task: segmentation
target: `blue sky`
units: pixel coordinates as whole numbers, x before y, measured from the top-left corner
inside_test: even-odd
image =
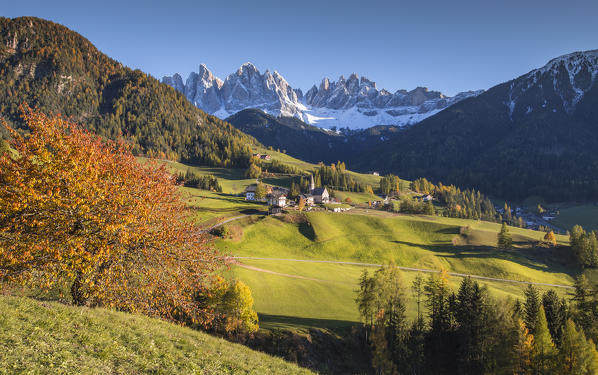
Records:
[[[185,78],[203,62],[221,79],[233,72],[244,62],[251,61],[261,70],[278,70],[292,86],[307,89],[325,76],[333,78],[355,72],[376,81],[379,87],[392,91],[424,86],[452,95],[460,91],[490,87],[543,65],[551,58],[577,50],[598,49],[598,0],[441,1],[426,0],[394,1],[362,0],[328,1],[324,0],[280,1],[152,1],[36,1],[20,0],[3,3],[0,15],[7,17],[35,16],[61,23],[85,36],[103,52],[131,67],[140,69],[157,77],[178,72]]]

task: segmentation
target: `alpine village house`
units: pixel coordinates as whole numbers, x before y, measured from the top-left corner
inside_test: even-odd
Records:
[[[287,200],[288,190],[283,188],[275,187],[267,187],[266,194],[266,200],[269,206],[269,214],[277,214],[282,212],[282,208],[287,207]],[[316,203],[328,203],[330,200],[330,196],[326,187],[316,188],[313,176],[312,175],[310,180],[309,193],[301,194],[299,198],[304,200],[306,205],[312,206]],[[246,188],[245,193],[245,199],[249,201],[253,201],[257,200],[256,195],[257,185],[251,185]]]

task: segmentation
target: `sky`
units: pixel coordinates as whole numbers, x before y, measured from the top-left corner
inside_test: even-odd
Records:
[[[275,70],[284,76],[292,87],[306,90],[326,77],[336,80],[341,74],[348,77],[353,71],[376,82],[378,87],[392,91],[423,86],[451,95],[463,91],[488,88],[521,75],[548,62],[552,58],[575,51],[598,49],[598,0],[481,0],[447,1],[425,0],[393,1],[365,0],[237,1],[194,1],[180,0],[158,1],[111,0],[97,1],[48,1],[20,0],[3,2],[0,13],[3,17],[35,16],[62,24],[86,37],[104,53],[132,68],[138,68],[158,78],[178,72],[185,78],[203,62],[217,76],[224,79],[245,62],[253,62],[260,71]]]

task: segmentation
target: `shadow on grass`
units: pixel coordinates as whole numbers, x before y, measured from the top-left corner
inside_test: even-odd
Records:
[[[306,330],[312,328],[319,328],[331,330],[339,334],[346,333],[350,333],[352,327],[359,324],[358,322],[352,321],[329,319],[303,318],[299,317],[278,315],[263,314],[259,313],[259,321],[260,327],[267,329],[282,329],[295,330],[299,329]]]
[[[300,222],[298,228],[299,232],[309,240],[311,241],[315,241],[316,235],[315,237],[315,232],[312,225],[307,221],[305,222]]]
[[[565,247],[560,246],[547,248],[532,246],[502,251],[492,246],[460,245],[454,246],[450,244],[424,245],[411,242],[395,240],[394,243],[411,247],[424,249],[436,253],[435,256],[442,258],[464,259],[498,259],[510,261],[518,264],[522,266],[548,273],[563,273],[573,277],[579,274],[581,270],[576,261],[572,253]],[[530,242],[517,242],[514,244],[526,245],[530,245]]]

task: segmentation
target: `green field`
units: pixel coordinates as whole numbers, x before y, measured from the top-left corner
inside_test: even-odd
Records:
[[[346,326],[359,320],[354,301],[358,279],[365,266],[290,261],[287,259],[342,261],[383,264],[392,261],[401,266],[435,270],[444,269],[448,271],[497,278],[572,286],[576,274],[580,271],[565,247],[549,248],[535,248],[535,243],[543,237],[542,233],[511,227],[516,248],[510,251],[498,251],[495,246],[499,224],[467,220],[409,215],[398,215],[377,211],[356,209],[349,214],[318,212],[307,213],[303,222],[277,217],[266,217],[242,225],[242,238],[235,240],[219,240],[216,245],[228,254],[244,257],[273,258],[278,259],[240,259],[241,265],[233,269],[234,274],[250,286],[254,295],[256,309],[260,314],[263,328],[278,328],[283,327],[306,328],[311,326],[334,328]],[[496,281],[482,281],[496,297],[520,298],[526,285]],[[417,273],[405,271],[403,274],[407,287]],[[450,280],[455,289],[463,278],[454,276]],[[470,226],[465,237],[459,234],[460,227]],[[411,317],[415,316],[415,304],[411,303],[408,312]],[[559,235],[558,240],[565,244],[566,238]],[[567,289],[557,288],[563,295]]]
[[[207,225],[213,225],[225,219],[250,214],[251,218],[235,221],[229,224],[235,234],[232,239],[216,241],[216,246],[227,255],[270,259],[242,259],[229,272],[247,283],[251,287],[263,329],[282,328],[305,329],[313,327],[341,329],[354,324],[359,319],[354,301],[358,279],[365,266],[327,263],[295,262],[287,260],[343,261],[382,264],[393,261],[400,266],[434,270],[440,270],[495,278],[570,286],[580,271],[566,246],[547,248],[535,246],[543,237],[544,233],[517,228],[510,228],[515,245],[512,251],[497,251],[496,236],[500,228],[498,224],[478,221],[418,215],[401,215],[363,208],[356,208],[345,213],[311,212],[300,217],[293,213],[278,217],[265,217],[266,205],[247,201],[234,195],[255,181],[243,179],[243,171],[214,168],[192,167],[197,173],[217,175],[225,193],[217,193],[185,188],[192,206],[197,208],[197,220]],[[495,296],[502,298],[521,298],[525,284],[480,280]],[[270,154],[273,158],[306,170],[317,167],[274,151],[257,150]],[[336,192],[340,200],[349,197],[354,204],[363,204],[378,198],[366,193]],[[378,184],[379,176],[357,174],[363,183]],[[267,182],[276,185],[288,186],[288,177],[274,178]],[[406,271],[402,273],[407,287],[417,273]],[[169,163],[170,168],[184,172],[188,167],[178,163]],[[410,303],[408,310],[409,317],[415,317],[416,303]],[[462,278],[454,275],[449,281],[456,289]],[[560,245],[567,245],[567,236],[557,236]],[[559,293],[565,295],[568,289],[558,288]]]
[[[264,202],[246,201],[243,196],[208,191],[191,188],[181,188],[185,196],[188,201],[188,205],[194,210],[194,216],[199,223],[207,225],[214,225],[226,219],[236,217],[243,215],[263,215],[267,214],[267,206]]]
[[[598,205],[592,204],[585,205],[582,205],[559,208],[560,213],[553,221],[554,224],[565,229],[570,229],[576,224],[580,225],[587,230],[598,230]]]
[[[123,313],[102,309],[94,309],[68,306],[53,302],[41,302],[26,298],[0,296],[0,374],[205,374],[306,374],[310,372],[284,361],[214,337],[198,331],[143,316]]]

